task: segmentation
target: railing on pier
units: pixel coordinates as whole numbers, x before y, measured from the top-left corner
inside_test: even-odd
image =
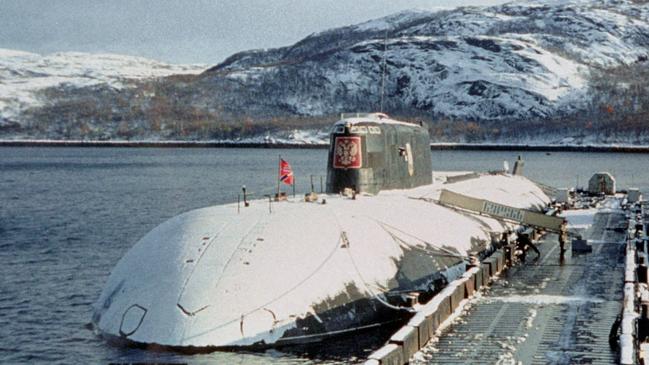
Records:
[[[625,262],[625,279],[620,341],[620,364],[626,365],[637,364],[649,364],[649,312],[649,277],[648,273],[649,259],[647,231],[647,225],[649,221],[649,206],[644,202],[639,202],[632,205],[629,212],[631,216],[629,223]]]

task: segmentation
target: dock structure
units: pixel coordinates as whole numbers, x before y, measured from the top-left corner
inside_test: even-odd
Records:
[[[433,316],[432,327],[419,343],[420,350],[415,353],[412,333],[417,333],[418,323],[427,328],[421,314],[388,341],[393,358],[381,357],[386,351],[371,354],[367,363],[374,364],[591,364],[645,364],[644,358],[649,351],[649,346],[641,344],[649,332],[649,310],[647,226],[641,221],[647,211],[642,202],[626,205],[626,196],[618,194],[599,201],[597,211],[591,210],[592,222],[581,232],[585,240],[575,240],[562,256],[557,234],[546,234],[540,243],[541,257],[536,261],[534,253],[529,254],[526,262],[500,270],[499,261],[508,262],[508,250],[498,250],[493,257],[484,261],[465,275],[474,278],[471,296],[465,284],[465,298],[460,305],[449,310],[445,321]],[[452,288],[446,295],[452,303]],[[491,285],[484,289],[478,289],[491,281]],[[444,303],[446,299],[439,297],[436,302]]]
[[[590,238],[593,252],[589,254],[572,255],[560,262],[560,251],[555,235],[550,235],[541,245],[542,258],[536,262],[530,260],[503,273],[481,297],[472,301],[461,321],[456,322],[434,342],[423,349],[420,363],[433,364],[493,364],[509,360],[513,363],[534,364],[612,364],[617,362],[617,352],[609,344],[610,331],[622,309],[624,278],[624,251],[626,231],[620,232],[614,230],[626,221],[624,212],[596,213],[593,234]]]

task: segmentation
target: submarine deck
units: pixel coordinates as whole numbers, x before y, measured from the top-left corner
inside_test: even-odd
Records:
[[[535,253],[529,252],[527,262],[504,271],[483,294],[473,298],[464,308],[463,313],[434,341],[428,343],[410,362],[420,364],[610,364],[618,362],[619,355],[609,344],[609,333],[622,308],[624,277],[624,263],[626,230],[618,229],[626,220],[623,210],[600,210],[595,214],[593,224],[586,235],[592,246],[592,253],[574,254],[561,261],[556,234],[547,236],[539,246],[542,254],[540,260],[534,262]]]

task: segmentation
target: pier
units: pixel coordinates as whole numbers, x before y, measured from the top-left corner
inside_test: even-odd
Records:
[[[570,230],[581,234],[584,239],[567,246],[562,256],[557,233],[545,234],[539,241],[540,259],[532,252],[528,253],[526,262],[512,262],[511,249],[506,247],[498,250],[478,266],[468,270],[464,277],[448,285],[454,288],[438,294],[430,303],[424,304],[412,321],[393,336],[384,347],[369,356],[367,364],[644,364],[649,347],[641,344],[647,336],[647,314],[649,307],[649,292],[647,288],[647,240],[645,220],[648,211],[642,202],[630,202],[625,193],[604,197],[578,197],[580,206],[597,207],[573,212],[590,212],[591,224],[569,226]],[[443,296],[448,296],[450,302],[458,302],[458,291],[461,301],[456,305],[447,309]],[[506,264],[501,268],[499,264],[501,260]]]

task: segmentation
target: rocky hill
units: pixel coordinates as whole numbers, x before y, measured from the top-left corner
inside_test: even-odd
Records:
[[[467,7],[438,12],[408,11],[359,24],[312,34],[293,45],[279,49],[247,51],[233,55],[221,63],[198,74],[198,67],[163,65],[143,60],[114,61],[116,73],[107,72],[95,56],[75,54],[48,61],[30,55],[7,57],[4,50],[0,62],[0,133],[16,136],[59,138],[233,138],[282,130],[318,128],[329,124],[337,113],[349,111],[374,111],[381,108],[383,94],[383,111],[405,118],[418,117],[429,122],[437,140],[465,140],[472,134],[480,139],[536,139],[530,128],[544,127],[537,139],[560,138],[577,133],[589,122],[602,128],[589,131],[593,136],[627,118],[629,113],[644,113],[645,80],[629,77],[624,80],[612,77],[632,67],[644,70],[649,53],[649,4],[641,0],[574,1],[517,2],[491,7]],[[84,82],[59,81],[70,73]],[[642,126],[632,129],[636,136],[647,135]],[[40,87],[22,87],[24,78]],[[597,124],[604,109],[606,125]],[[163,77],[176,72],[189,75]],[[631,83],[640,89],[630,90]]]

